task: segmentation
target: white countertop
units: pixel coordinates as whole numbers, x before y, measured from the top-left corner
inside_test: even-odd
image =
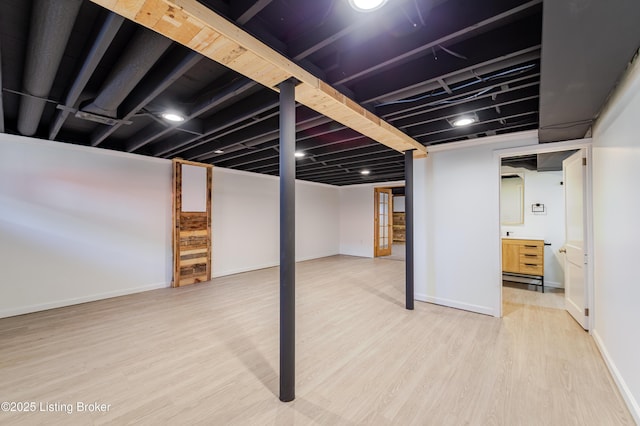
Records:
[[[510,236],[502,236],[502,239],[509,239],[528,240],[537,240],[544,241],[544,238],[537,236],[524,236],[516,235],[512,235]]]

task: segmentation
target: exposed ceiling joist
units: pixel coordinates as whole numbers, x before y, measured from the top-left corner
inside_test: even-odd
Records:
[[[141,86],[134,90],[129,100],[125,100],[121,109],[125,112],[123,121],[128,120],[164,91],[169,86],[201,60],[202,56],[195,52],[190,52],[184,55],[171,55],[165,67],[152,71],[148,77],[143,80]],[[105,126],[100,128],[92,135],[91,140],[92,146],[97,146],[119,128],[123,124],[120,122],[112,126]]]
[[[188,47],[221,64],[226,66],[271,89],[277,90],[276,85],[289,78],[295,78],[300,82],[296,91],[296,100],[302,104],[375,140],[380,143],[398,151],[415,150],[417,155],[427,155],[425,146],[367,110],[337,90],[294,63],[216,13],[194,0],[133,0],[129,1],[105,0],[92,0],[93,2],[157,32]],[[136,149],[142,141],[127,146],[129,151]]]
[[[501,8],[499,2],[483,3],[477,12],[485,18],[478,22],[478,17],[472,13],[460,14],[460,19],[454,20],[443,19],[442,22],[437,22],[437,28],[425,33],[429,37],[427,39],[419,33],[414,38],[404,42],[407,50],[401,55],[394,54],[390,55],[383,49],[374,50],[370,49],[362,49],[359,55],[346,58],[346,63],[342,64],[340,69],[329,75],[329,80],[337,84],[345,84],[361,78],[365,75],[369,76],[373,71],[380,72],[397,64],[422,56],[443,45],[448,45],[465,39],[492,28],[498,22],[507,20],[529,11],[534,7],[542,3],[542,0],[533,0],[498,14],[494,14],[495,10]]]
[[[263,9],[269,5],[273,0],[260,0],[256,1],[252,0],[234,0],[230,5],[231,13],[234,17],[236,21],[239,25],[243,25],[248,22]]]

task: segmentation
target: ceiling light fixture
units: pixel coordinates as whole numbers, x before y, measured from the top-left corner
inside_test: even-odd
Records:
[[[161,114],[162,118],[163,118],[169,121],[176,122],[181,122],[185,120],[185,117],[175,112],[166,112]]]
[[[370,170],[365,170],[367,169],[363,170],[360,173],[363,175],[369,175],[371,173]]]
[[[306,154],[303,152],[298,151],[294,153],[295,157],[300,158],[305,157]]]
[[[457,127],[467,126],[476,122],[476,119],[473,117],[465,116],[457,118],[453,121],[453,125]]]
[[[361,12],[370,12],[378,9],[382,7],[388,0],[349,0],[349,3],[354,10]]]
[[[217,149],[219,150],[215,150],[214,153],[217,154],[223,154],[224,152],[223,150]]]

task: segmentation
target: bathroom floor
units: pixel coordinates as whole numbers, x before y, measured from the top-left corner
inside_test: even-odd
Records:
[[[503,304],[509,303],[517,305],[524,305],[535,306],[558,309],[564,309],[564,289],[548,287],[545,287],[545,293],[541,292],[539,287],[532,285],[519,283],[503,280]]]

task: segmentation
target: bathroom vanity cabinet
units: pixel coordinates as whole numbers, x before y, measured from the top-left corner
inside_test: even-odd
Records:
[[[533,277],[539,280],[542,291],[544,294],[544,241],[535,239],[520,239],[504,238],[502,241],[502,266],[503,274],[528,277]]]

